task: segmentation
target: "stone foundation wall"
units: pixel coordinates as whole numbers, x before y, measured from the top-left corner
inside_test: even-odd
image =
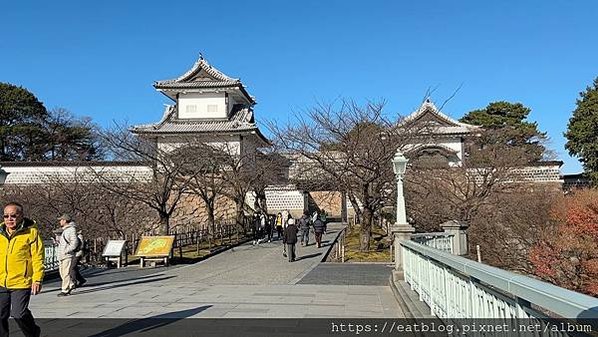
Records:
[[[199,196],[192,195],[188,195],[183,197],[173,214],[171,220],[171,228],[174,230],[185,231],[206,228],[208,224],[208,219],[205,204]],[[216,223],[229,223],[234,221],[235,215],[235,203],[229,198],[223,196],[216,199],[215,216]]]
[[[342,209],[342,193],[334,191],[319,191],[317,192],[310,192],[310,198],[320,210],[326,210],[329,217],[337,218],[341,218]]]

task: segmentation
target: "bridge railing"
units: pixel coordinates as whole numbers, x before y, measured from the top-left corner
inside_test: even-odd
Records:
[[[453,242],[454,234],[451,234],[440,232],[436,233],[420,233],[411,235],[411,240],[417,243],[431,247],[448,253],[455,254],[453,247]]]
[[[512,324],[529,324],[530,320],[536,320],[541,324],[545,324],[547,318],[586,318],[598,316],[598,299],[525,276],[510,272],[458,256],[408,240],[400,241],[402,252],[404,279],[419,296],[431,309],[431,314],[444,320],[459,319],[500,319]],[[556,333],[555,335],[566,335],[566,333]]]
[[[57,253],[58,245],[51,240],[44,240],[44,251],[45,255],[44,264],[44,268],[46,272],[48,271],[59,270],[59,262]]]

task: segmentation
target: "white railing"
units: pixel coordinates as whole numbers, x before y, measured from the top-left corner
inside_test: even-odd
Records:
[[[454,235],[441,232],[436,233],[426,233],[414,234],[411,236],[411,240],[418,243],[449,253],[454,254],[453,247],[453,241]]]
[[[598,317],[598,299],[531,278],[480,263],[410,241],[405,240],[400,242],[403,260],[404,279],[419,296],[431,309],[431,313],[444,321],[455,319],[499,319],[512,326],[529,325],[530,320],[546,325],[548,316],[543,312],[550,312],[550,318],[565,318],[570,319]],[[558,332],[551,335],[560,336],[567,336],[567,332]]]
[[[45,253],[44,266],[46,272],[49,271],[58,270],[59,264],[57,253],[58,245],[54,244],[52,240],[45,240],[44,243],[44,249]]]

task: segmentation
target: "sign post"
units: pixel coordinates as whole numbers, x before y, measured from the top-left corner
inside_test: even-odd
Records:
[[[117,268],[121,268],[123,264],[122,262],[123,256],[123,252],[126,240],[109,240],[104,248],[102,255],[108,261],[116,261],[117,265]],[[125,255],[125,265],[128,259]]]
[[[158,260],[163,261],[165,265],[168,265],[170,256],[172,249],[175,237],[173,236],[142,236],[137,247],[136,256],[140,257],[140,267],[143,268],[146,260]]]

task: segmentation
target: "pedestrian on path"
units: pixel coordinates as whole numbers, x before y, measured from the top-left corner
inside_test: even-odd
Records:
[[[288,219],[291,218],[291,214],[290,214],[289,210],[283,210],[282,214],[283,226],[283,230],[285,226],[286,227]]]
[[[81,231],[78,231],[77,235],[79,242],[78,248],[75,253],[74,270],[74,275],[75,287],[80,287],[84,285],[87,281],[81,274],[79,265],[85,256],[87,251],[83,235]]]
[[[283,244],[286,245],[288,254],[289,262],[295,261],[296,255],[295,246],[297,242],[297,234],[298,230],[296,226],[293,218],[291,218],[287,221],[287,225],[284,231],[283,240]]]
[[[310,213],[306,210],[303,215],[299,220],[299,228],[301,231],[301,245],[304,246],[308,246],[309,244],[310,223],[311,221],[309,214]]]
[[[59,297],[68,296],[75,287],[75,274],[74,270],[76,261],[76,252],[80,244],[78,239],[76,225],[71,216],[67,214],[64,214],[57,219],[59,219],[62,230],[60,237],[58,249],[59,269],[61,279],[62,279],[61,291],[58,295]]]
[[[275,219],[273,215],[267,215],[265,220],[266,222],[265,229],[267,236],[267,242],[271,242],[272,240],[273,234],[273,230]]]
[[[23,206],[12,201],[4,207],[3,217],[4,221],[0,226],[0,279],[5,281],[0,288],[0,336],[9,336],[9,317],[12,316],[24,335],[28,337],[39,337],[42,331],[36,324],[33,316],[28,308],[30,297],[41,292],[42,282],[44,275],[44,247],[36,223],[24,216]]]
[[[255,245],[259,243],[260,235],[259,236],[260,228],[261,224],[259,215],[257,213],[253,215],[252,224],[253,224],[252,228],[253,232],[253,245]]]
[[[279,212],[276,217],[276,226],[277,236],[277,240],[279,240],[282,238],[283,224],[283,218],[281,213]]]
[[[316,219],[313,224],[314,230],[315,240],[317,244],[317,247],[320,248],[321,246],[321,241],[322,235],[325,231],[325,225],[318,216]]]

